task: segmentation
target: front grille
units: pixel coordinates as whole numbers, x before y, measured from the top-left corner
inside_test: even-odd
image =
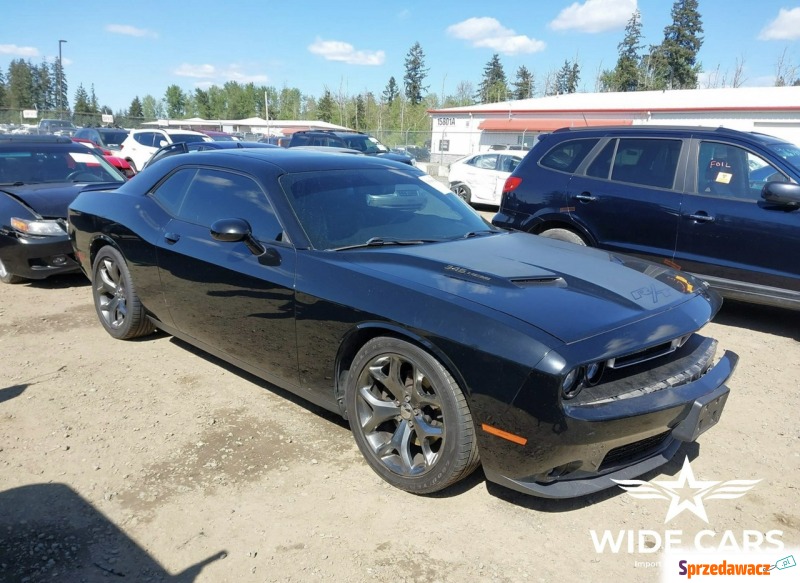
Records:
[[[632,462],[657,448],[661,446],[671,433],[669,430],[660,434],[646,438],[642,440],[614,448],[607,453],[600,466],[599,471],[607,469],[626,462]]]

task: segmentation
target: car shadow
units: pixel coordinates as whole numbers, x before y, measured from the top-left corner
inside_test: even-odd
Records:
[[[173,336],[170,341],[197,356],[206,360],[247,381],[268,390],[277,396],[305,409],[310,412],[338,425],[350,432],[348,422],[339,415],[313,403],[294,393],[271,383],[197,347]],[[141,339],[150,339],[154,336],[146,336]],[[157,330],[156,334],[165,334]]]
[[[81,273],[71,273],[51,277],[40,280],[27,280],[23,283],[29,287],[47,289],[65,289],[75,287],[83,287],[91,285],[89,279]]]
[[[487,481],[487,489],[490,494],[511,504],[539,512],[554,513],[568,512],[592,506],[626,493],[621,488],[613,487],[590,495],[577,498],[561,499],[552,499],[533,496],[519,492],[510,489]],[[699,444],[694,443],[683,444],[669,462],[636,478],[640,480],[646,481],[665,476],[676,476],[680,471],[686,457],[691,461],[699,456]]]
[[[800,311],[791,310],[731,300],[725,300],[722,307],[715,318],[715,322],[721,324],[783,337],[800,341]]]
[[[206,558],[176,574],[171,574],[132,539],[91,504],[65,484],[49,483],[28,485],[0,492],[0,530],[3,542],[0,546],[0,581],[55,581],[66,583],[124,578],[129,581],[159,581],[175,583],[192,583],[206,565],[226,557],[228,553],[223,550]]]

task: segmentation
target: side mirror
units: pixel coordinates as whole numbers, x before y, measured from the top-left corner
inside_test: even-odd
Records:
[[[162,140],[159,141],[159,147],[163,147],[167,145],[168,145],[168,143],[167,141],[162,139]]]
[[[250,225],[246,220],[237,218],[230,218],[216,220],[211,226],[210,231],[212,238],[221,242],[236,242],[243,241],[253,255],[260,256],[264,255],[267,251],[264,246],[253,237]],[[275,265],[280,264],[279,256],[276,264],[272,261],[266,264]]]
[[[771,203],[782,206],[791,206],[795,207],[800,206],[800,185],[787,182],[767,182],[762,189],[761,195],[764,200]]]

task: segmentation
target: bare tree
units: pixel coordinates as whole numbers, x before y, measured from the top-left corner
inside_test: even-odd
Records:
[[[788,62],[787,48],[784,49],[776,64],[776,74],[774,84],[774,86],[781,86],[792,85],[797,77],[798,68],[797,65],[793,65]]]
[[[745,59],[743,54],[741,57],[737,57],[735,62],[735,66],[731,84],[732,87],[737,88],[741,87],[748,79],[744,76],[744,69]]]

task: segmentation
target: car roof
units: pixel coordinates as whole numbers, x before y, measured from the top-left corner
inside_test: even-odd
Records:
[[[0,144],[17,143],[45,143],[52,144],[56,143],[69,144],[73,143],[71,138],[64,136],[46,135],[2,134],[0,134]]]
[[[181,134],[185,134],[203,136],[207,136],[204,133],[192,130],[188,130],[169,128],[139,128],[130,131],[132,132],[141,133],[141,132],[154,131],[162,132],[168,135]]]
[[[167,157],[158,163],[173,167],[196,164],[208,164],[223,167],[242,168],[256,164],[267,164],[284,173],[323,171],[342,169],[392,168],[415,172],[421,174],[423,172],[409,165],[384,158],[307,150],[279,148],[232,148],[189,152],[180,155]]]
[[[733,137],[743,139],[749,139],[763,144],[784,142],[786,141],[763,133],[741,131],[724,127],[665,125],[643,125],[629,126],[578,127],[568,127],[560,128],[550,133],[555,136],[562,136],[566,134],[587,134],[602,135],[627,134],[672,135],[676,134],[687,135],[710,134],[720,138],[727,137]]]

